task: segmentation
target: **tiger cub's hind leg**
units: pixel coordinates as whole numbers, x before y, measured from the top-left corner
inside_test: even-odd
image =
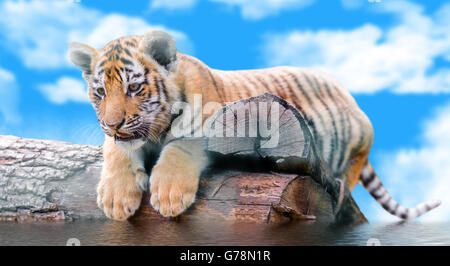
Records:
[[[352,191],[359,182],[361,173],[363,168],[364,168],[365,164],[368,159],[368,153],[360,153],[356,155],[350,160],[350,164],[344,172],[343,176],[346,184],[347,185],[349,190]]]
[[[345,214],[339,213],[342,206],[348,204],[347,200],[349,195],[354,188],[359,182],[361,172],[367,160],[368,153],[361,153],[354,156],[350,161],[350,165],[345,170],[341,176],[341,178],[336,178],[336,182],[340,185],[339,189],[339,193],[334,210],[337,220],[342,220]]]

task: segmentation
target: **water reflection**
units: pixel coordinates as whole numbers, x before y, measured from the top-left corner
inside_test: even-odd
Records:
[[[186,221],[182,220],[174,221],[144,220],[121,222],[105,220],[101,221],[84,221],[24,224],[8,223],[0,224],[0,245],[65,245],[69,238],[78,238],[82,245],[230,245],[234,246],[241,245],[366,245],[368,238],[376,238],[384,245],[450,245],[450,224],[422,224],[417,222],[382,224],[367,224],[350,227],[336,227],[312,221],[301,221],[275,225],[267,224],[256,224],[229,222],[221,220],[216,221],[199,219]]]

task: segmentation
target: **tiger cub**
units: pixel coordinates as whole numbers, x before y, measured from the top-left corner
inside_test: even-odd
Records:
[[[108,217],[122,221],[133,215],[140,205],[143,192],[149,187],[151,194],[151,205],[164,216],[177,216],[194,203],[201,172],[208,164],[208,159],[203,148],[191,143],[180,141],[165,141],[166,136],[170,133],[173,116],[171,109],[176,102],[182,101],[192,104],[195,95],[201,95],[203,105],[209,102],[216,102],[220,105],[269,92],[285,99],[296,107],[305,119],[314,138],[319,152],[334,174],[344,180],[350,191],[360,182],[388,212],[403,219],[410,219],[421,215],[439,205],[439,200],[421,204],[414,208],[404,208],[394,201],[385,189],[368,161],[368,156],[373,140],[373,130],[370,121],[360,109],[348,91],[327,75],[312,69],[292,67],[280,67],[265,69],[238,71],[223,71],[212,69],[197,59],[177,52],[175,40],[163,31],[152,31],[143,36],[123,37],[110,42],[100,51],[81,43],[71,43],[69,50],[69,56],[72,62],[80,68],[87,83],[89,97],[105,136],[103,147],[104,163],[98,188],[97,204]],[[150,151],[156,151],[156,163],[148,178],[144,160]],[[204,121],[215,112],[195,114]]]

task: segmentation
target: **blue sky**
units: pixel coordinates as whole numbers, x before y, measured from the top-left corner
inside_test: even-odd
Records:
[[[450,5],[443,1],[390,1],[338,0],[334,1],[316,0],[159,0],[125,1],[88,0],[62,1],[0,1],[0,133],[32,138],[61,140],[78,143],[101,144],[103,137],[92,108],[88,102],[80,71],[71,65],[67,58],[67,47],[70,41],[80,41],[99,48],[118,36],[144,33],[154,28],[164,29],[175,37],[179,50],[197,57],[212,67],[226,70],[256,68],[281,65],[312,66],[329,72],[350,90],[361,108],[367,113],[374,125],[376,138],[370,158],[379,175],[393,196],[402,204],[412,206],[424,200],[435,198],[443,200],[443,206],[424,217],[422,221],[448,221],[450,217],[450,156]],[[363,210],[371,220],[391,220],[362,188],[358,187],[353,194]]]

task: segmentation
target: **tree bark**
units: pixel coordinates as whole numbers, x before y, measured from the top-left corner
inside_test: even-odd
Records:
[[[81,217],[92,218],[101,218],[104,214],[95,206],[96,198],[95,187],[99,179],[102,162],[101,148],[88,145],[79,145],[56,141],[27,139],[10,136],[0,136],[0,219],[4,220],[55,219],[61,219]]]
[[[313,138],[299,112],[282,99],[270,94],[266,94],[230,104],[219,110],[203,131],[207,137],[199,138],[184,138],[183,141],[201,141],[210,156],[212,164],[202,175],[196,203],[186,212],[176,219],[219,219],[273,223],[296,219],[307,220],[318,220],[333,223],[361,223],[367,221],[346,189],[343,196],[340,184],[332,177],[315,149]],[[26,139],[10,136],[0,136],[0,220],[25,221],[32,220],[106,219],[102,212],[96,205],[96,185],[99,180],[102,163],[101,147],[73,144],[55,141]],[[165,219],[155,212],[149,204],[149,195],[145,193],[139,212],[131,219]]]

